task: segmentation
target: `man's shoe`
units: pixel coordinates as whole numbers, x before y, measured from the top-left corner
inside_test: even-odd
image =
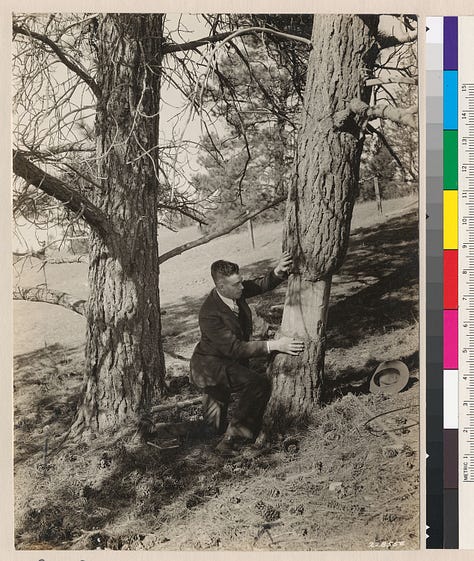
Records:
[[[239,423],[233,422],[227,427],[226,435],[230,436],[236,439],[244,440],[249,441],[254,441],[254,435],[252,431],[247,427]]]
[[[226,435],[220,441],[216,446],[215,449],[218,454],[225,457],[230,457],[234,456],[238,453],[235,447],[235,441],[234,437]]]

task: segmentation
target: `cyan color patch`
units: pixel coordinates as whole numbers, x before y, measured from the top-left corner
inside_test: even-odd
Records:
[[[443,73],[443,122],[444,130],[458,130],[458,70],[445,70]]]

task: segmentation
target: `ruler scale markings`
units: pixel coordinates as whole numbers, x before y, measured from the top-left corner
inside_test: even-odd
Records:
[[[458,64],[458,107],[460,116],[458,125],[460,142],[458,146],[458,171],[459,175],[458,198],[459,223],[458,227],[459,249],[459,272],[466,271],[459,275],[458,288],[460,297],[459,310],[459,344],[470,348],[474,347],[473,325],[474,321],[470,286],[474,281],[474,273],[471,266],[474,253],[469,242],[472,238],[474,211],[473,207],[474,199],[474,131],[473,123],[474,115],[474,72],[472,60],[474,21],[473,17],[459,17],[458,42],[459,59]],[[474,526],[474,518],[472,506],[474,502],[474,390],[473,386],[474,362],[467,353],[459,352],[458,396],[459,412],[459,429],[458,433],[459,465],[458,477],[459,493],[459,547],[465,549],[474,549],[474,538],[472,530]]]

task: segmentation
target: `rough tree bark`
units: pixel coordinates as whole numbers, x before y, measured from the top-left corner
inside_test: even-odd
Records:
[[[279,420],[286,422],[303,421],[321,399],[326,341],[326,325],[332,276],[341,266],[347,250],[353,206],[358,190],[359,165],[363,141],[366,115],[353,112],[348,107],[355,98],[367,104],[370,98],[370,88],[366,86],[367,72],[373,67],[377,53],[375,41],[378,18],[374,16],[329,15],[314,18],[312,38],[313,47],[309,59],[301,127],[298,137],[295,173],[287,202],[284,247],[292,253],[295,267],[289,278],[280,333],[305,340],[305,350],[299,357],[277,354],[269,368],[273,383],[273,390],[266,417],[267,430]]]
[[[106,14],[99,21],[96,39],[98,62],[97,81],[101,92],[96,114],[97,154],[102,191],[94,194],[93,202],[108,218],[113,232],[105,234],[93,229],[90,242],[89,269],[90,294],[87,305],[86,377],[84,398],[72,429],[73,433],[92,433],[116,430],[130,422],[135,422],[161,393],[164,375],[164,358],[162,350],[159,292],[159,262],[157,236],[158,203],[160,192],[157,174],[158,118],[160,95],[160,67],[163,33],[163,16],[159,14]]]

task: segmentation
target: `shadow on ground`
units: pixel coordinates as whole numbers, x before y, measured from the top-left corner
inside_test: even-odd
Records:
[[[380,363],[378,360],[370,359],[363,366],[355,367],[347,367],[342,369],[337,372],[337,376],[332,377],[328,376],[325,381],[323,388],[323,399],[324,403],[329,403],[348,394],[360,395],[369,393],[370,381],[375,371]],[[417,351],[406,356],[403,355],[398,358],[407,365],[409,372],[416,372],[419,367],[419,352]],[[417,377],[411,376],[407,384],[400,393],[407,391],[419,382]]]
[[[17,543],[27,546],[36,540],[47,542],[50,546],[68,549],[123,548],[121,537],[112,537],[99,528],[120,526],[122,513],[141,521],[142,527],[156,529],[156,535],[166,543],[166,535],[160,535],[160,528],[173,520],[185,520],[194,508],[217,496],[229,477],[234,486],[252,476],[265,474],[281,456],[271,454],[230,460],[217,456],[213,450],[217,437],[210,436],[197,420],[201,408],[197,405],[181,413],[164,414],[153,421],[184,421],[191,429],[182,433],[158,434],[151,430],[145,444],[130,444],[130,438],[96,442],[90,451],[87,446],[66,448],[50,457],[40,484],[35,491],[44,500],[41,505],[25,503],[17,532]],[[326,385],[327,400],[350,393],[367,393],[370,376],[377,366],[377,360],[370,358],[352,367],[350,362],[366,339],[374,346],[378,340],[416,324],[418,313],[418,225],[415,213],[388,220],[375,229],[361,229],[354,233],[344,266],[335,278],[328,327],[328,348],[336,357],[339,370],[333,371]],[[15,384],[21,387],[16,404],[16,435],[21,441],[14,458],[18,464],[40,450],[46,437],[40,434],[43,426],[69,422],[82,379],[83,360],[77,350],[71,358],[68,350],[58,346],[15,358]],[[178,352],[196,343],[199,335],[197,319],[199,308],[204,298],[194,298],[184,295],[179,302],[166,307],[163,323],[165,346]],[[286,288],[285,282],[274,291],[251,301],[260,314],[269,318],[268,323],[278,323]],[[261,276],[276,263],[266,258],[242,270],[245,277]],[[411,350],[400,357],[413,372],[418,366],[418,353]],[[163,442],[177,440],[180,447],[163,449]],[[74,377],[74,383],[66,384],[66,376]],[[413,376],[406,390],[418,381]],[[343,361],[341,356],[350,351],[352,355]],[[137,541],[140,542],[140,527],[136,527]],[[129,537],[132,531],[128,525],[126,533]],[[15,484],[21,486],[21,478]]]
[[[360,229],[352,236],[346,260],[340,271],[334,277],[328,319],[328,348],[346,348],[354,346],[362,339],[371,334],[381,333],[410,325],[417,321],[418,313],[418,224],[415,213],[394,218],[379,226],[375,232],[371,229]],[[286,284],[276,290],[259,298],[256,306],[258,313],[271,323],[278,324],[281,320],[281,309],[277,306],[283,304]],[[260,268],[260,263],[256,263],[254,269]],[[276,305],[276,309],[270,309],[272,305]]]
[[[84,369],[84,347],[67,348],[59,344],[55,344],[18,356],[14,358],[14,415],[15,463],[21,463],[44,449],[48,433],[44,428],[59,425],[66,427],[72,422],[80,398]]]

